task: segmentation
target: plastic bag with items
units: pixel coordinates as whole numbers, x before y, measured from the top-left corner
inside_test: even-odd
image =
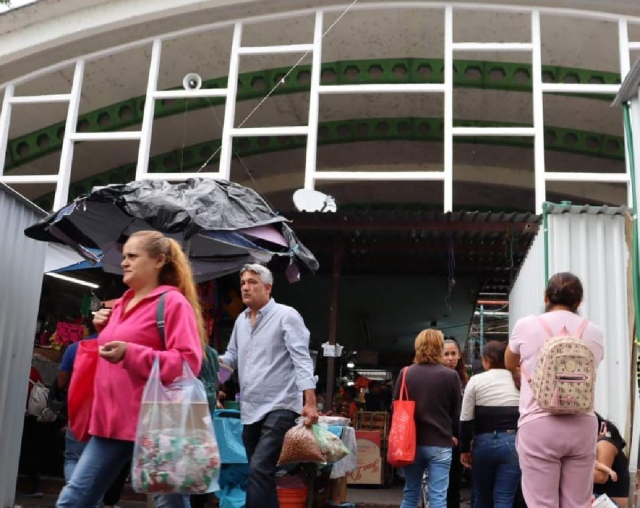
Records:
[[[340,439],[323,426],[316,424],[309,426],[304,425],[302,417],[297,420],[297,425],[292,428],[286,433],[278,465],[297,463],[307,463],[330,464],[336,462],[346,456],[349,452]]]
[[[217,490],[220,464],[220,457],[204,387],[185,362],[182,376],[166,387],[162,385],[160,377],[159,359],[156,358],[148,381],[145,387],[138,424],[132,467],[132,485],[137,492],[158,493],[202,494]]]

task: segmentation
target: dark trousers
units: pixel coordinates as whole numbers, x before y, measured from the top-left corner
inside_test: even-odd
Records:
[[[279,508],[279,503],[277,495],[275,474],[285,435],[288,430],[295,425],[298,414],[288,410],[276,410],[267,414],[265,418],[253,424],[244,426],[242,436],[249,463],[249,478],[247,488],[246,508]]]
[[[462,465],[460,461],[460,450],[459,446],[452,447],[452,458],[450,467],[449,482],[447,493],[447,508],[460,508],[460,495],[462,471]]]
[[[521,476],[517,452],[515,446],[516,433],[494,432],[475,436],[473,444],[473,470],[475,499],[473,504],[474,508],[513,508]]]
[[[43,452],[47,444],[43,441],[45,437],[45,424],[38,422],[36,417],[31,415],[25,415],[21,449],[21,456],[23,471],[29,478],[32,492],[40,492],[40,483],[41,463],[43,460]]]

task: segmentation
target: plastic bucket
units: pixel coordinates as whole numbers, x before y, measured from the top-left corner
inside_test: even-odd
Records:
[[[291,489],[283,488],[278,488],[277,493],[280,505],[280,508],[305,508],[306,504],[307,492],[306,488]]]

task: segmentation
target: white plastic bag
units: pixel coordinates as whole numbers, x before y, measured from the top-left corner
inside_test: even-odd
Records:
[[[144,390],[138,424],[132,467],[132,483],[136,492],[198,494],[212,492],[219,489],[218,484],[220,457],[204,387],[185,362],[182,376],[166,387],[162,385],[158,358],[156,358]]]

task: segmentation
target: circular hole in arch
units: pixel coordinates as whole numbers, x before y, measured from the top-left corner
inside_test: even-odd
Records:
[[[410,123],[406,121],[403,121],[398,124],[398,131],[401,135],[405,136],[411,133],[412,129]]]
[[[388,122],[380,122],[376,127],[376,131],[380,134],[384,135],[388,134],[390,130],[390,126]]]
[[[594,136],[588,136],[586,140],[586,145],[588,149],[593,150],[598,150],[600,147],[600,140],[598,137]]]
[[[56,136],[58,140],[62,141],[64,138],[65,131],[65,127],[63,126],[57,129]]]
[[[345,76],[346,78],[351,80],[356,79],[359,77],[360,72],[359,68],[353,65],[349,65],[345,70]]]
[[[520,68],[515,71],[514,76],[515,81],[521,84],[525,84],[529,83],[530,79],[530,73],[528,69],[524,68]]]
[[[243,137],[238,140],[238,146],[239,150],[243,151],[247,151],[251,146],[251,142],[249,138]]]
[[[350,136],[351,132],[350,126],[347,124],[339,124],[337,128],[337,132],[338,136],[342,138]]]
[[[98,115],[97,122],[100,127],[104,127],[108,126],[111,122],[110,114],[107,112],[103,112]]]
[[[266,82],[265,78],[261,76],[256,76],[258,77],[253,78],[251,82],[251,88],[255,90],[264,90],[266,87]]]
[[[293,140],[293,136],[279,136],[276,138],[279,145],[282,146],[286,146],[290,145]]]
[[[588,82],[590,84],[605,84],[605,81],[603,77],[601,76],[593,75],[595,76],[591,76]]]
[[[190,164],[194,159],[194,155],[192,151],[190,150],[184,150],[182,157],[183,163],[186,164]]]
[[[422,135],[427,135],[430,133],[431,129],[431,125],[427,122],[421,122],[418,126],[418,132]]]
[[[495,67],[491,69],[489,73],[489,77],[491,81],[499,81],[503,80],[506,76],[504,69],[497,67]]]
[[[330,132],[328,127],[326,126],[320,126],[318,129],[318,137],[321,139],[325,139],[329,137]]]
[[[133,111],[131,107],[129,106],[123,106],[119,111],[119,116],[120,120],[126,121],[132,119],[133,117]]]
[[[20,142],[17,147],[16,150],[18,156],[21,157],[26,157],[29,153],[29,145],[25,142]]]
[[[85,132],[89,131],[90,127],[90,122],[86,119],[81,119],[77,124],[77,132]]]
[[[481,79],[482,75],[482,72],[480,67],[476,66],[470,66],[466,68],[465,73],[465,77],[468,79],[473,80],[477,80]]]
[[[271,141],[271,138],[267,136],[263,136],[258,138],[258,143],[261,147],[265,148],[269,146]]]
[[[36,141],[38,148],[43,149],[45,149],[49,147],[51,143],[50,142],[50,138],[48,134],[44,133],[38,136]]]
[[[367,135],[369,131],[369,126],[367,123],[361,122],[356,125],[355,131],[357,136],[362,137]]]
[[[568,73],[564,78],[563,82],[569,84],[573,84],[580,83],[580,80],[578,74],[574,73]]]
[[[572,133],[567,133],[564,138],[564,142],[567,147],[571,148],[575,147],[578,142],[578,136]]]
[[[546,144],[555,144],[557,141],[557,135],[555,131],[547,130],[546,130],[544,134],[544,140]]]
[[[555,82],[555,78],[554,74],[550,71],[543,71],[542,74],[542,81],[546,83],[553,83]]]
[[[329,83],[337,81],[337,73],[332,69],[326,69],[321,72],[321,81],[324,82]]]
[[[383,76],[384,72],[382,66],[380,65],[373,65],[369,67],[368,72],[370,78],[375,79],[379,79]]]
[[[393,75],[397,78],[403,78],[408,75],[408,70],[406,65],[402,64],[397,64],[393,67],[392,71]]]
[[[606,151],[610,153],[615,153],[619,152],[621,147],[620,143],[616,140],[612,139],[607,139],[605,146]]]
[[[420,64],[417,70],[418,75],[421,79],[425,80],[429,79],[432,76],[433,72],[432,67],[428,64]]]
[[[298,84],[301,85],[305,85],[310,84],[311,80],[311,75],[310,71],[304,70],[299,72],[297,76]]]

